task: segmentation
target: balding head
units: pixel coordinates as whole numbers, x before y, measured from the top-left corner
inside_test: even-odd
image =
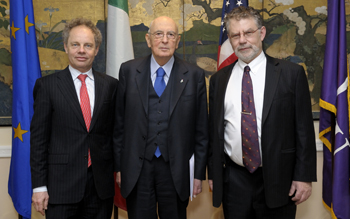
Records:
[[[155,19],[151,22],[149,30],[145,37],[147,42],[148,47],[151,48],[154,57],[158,64],[162,66],[166,64],[170,59],[173,55],[178,46],[180,40],[180,36],[178,34],[178,27],[174,20],[166,16],[162,16]]]

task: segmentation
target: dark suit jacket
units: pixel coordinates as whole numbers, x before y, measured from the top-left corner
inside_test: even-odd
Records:
[[[112,137],[115,106],[116,93],[118,81],[110,76],[93,71],[95,86],[95,103],[89,132],[87,131],[77,95],[70,71],[67,67],[66,69],[60,72],[38,79],[34,88],[34,113],[31,124],[31,161],[32,187],[35,188],[42,186],[47,186],[49,197],[49,203],[54,204],[60,204],[77,203],[82,199],[84,194],[87,180],[87,161],[88,148],[90,148],[94,180],[98,195],[102,200],[114,196],[114,183],[113,174],[114,170]]]
[[[289,197],[288,195],[292,180],[299,181],[310,182],[316,180],[316,149],[310,98],[308,84],[303,67],[293,63],[277,59],[267,56],[266,76],[262,120],[262,134],[261,139],[263,172],[264,186],[267,206],[271,208],[278,207],[287,204]],[[209,103],[209,122],[210,132],[209,155],[209,162],[208,169],[209,179],[213,179],[213,205],[218,208],[222,202],[223,184],[223,171],[225,167],[224,144],[224,101],[226,93],[226,87],[235,63],[234,63],[222,69],[212,76],[210,80]]]
[[[195,155],[195,178],[205,180],[205,172],[207,159],[208,131],[207,97],[204,71],[197,67],[175,57],[175,60],[170,77],[175,77],[172,85],[169,116],[167,143],[169,158],[170,168],[176,190],[182,200],[188,199],[190,193],[189,166],[189,160],[194,153]],[[148,121],[148,102],[149,94],[150,62],[151,56],[142,58],[123,63],[120,68],[118,93],[117,102],[116,131],[114,135],[118,152],[116,156],[120,162],[117,168],[121,173],[121,193],[124,197],[128,196],[134,187],[140,174],[143,164],[147,139]]]

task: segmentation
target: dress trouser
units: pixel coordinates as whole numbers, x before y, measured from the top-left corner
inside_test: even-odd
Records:
[[[264,183],[262,171],[262,167],[259,167],[254,173],[250,173],[245,167],[240,166],[235,163],[226,155],[227,164],[224,172],[223,205],[225,219],[294,219],[296,212],[296,205],[291,199],[287,205],[276,208],[269,208],[266,204],[265,200]]]
[[[93,174],[90,166],[88,169],[87,182],[84,197],[80,202],[71,204],[49,204],[46,213],[46,218],[49,219],[110,219],[112,214],[113,204],[113,197],[103,200],[100,199],[98,195],[95,187]]]
[[[158,208],[159,219],[186,219],[186,210],[188,203],[188,199],[184,201],[181,201],[176,191],[171,174],[170,169],[169,162],[165,162],[161,155],[158,159],[154,156],[151,161],[145,159],[143,165],[138,181],[130,194],[126,199],[129,219],[158,219],[157,210]]]

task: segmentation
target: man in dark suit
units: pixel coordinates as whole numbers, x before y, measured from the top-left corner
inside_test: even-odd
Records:
[[[209,93],[209,122],[210,132],[208,176],[210,186],[213,191],[213,205],[218,208],[222,202],[225,218],[254,219],[252,218],[283,219],[295,218],[296,206],[308,199],[311,194],[311,182],[316,180],[316,148],[308,84],[303,67],[289,62],[273,58],[265,54],[262,50],[262,42],[267,31],[262,24],[262,18],[256,10],[250,7],[237,7],[227,14],[225,21],[225,25],[231,45],[238,58],[238,61],[220,70],[211,77]]]
[[[194,155],[194,170],[193,195],[195,196],[201,192],[202,180],[206,179],[205,172],[207,160],[208,131],[206,86],[204,72],[203,70],[180,59],[174,55],[180,39],[177,26],[170,17],[158,17],[151,23],[149,31],[146,35],[146,41],[152,51],[152,55],[123,63],[120,68],[117,101],[116,131],[114,135],[118,149],[117,158],[120,162],[117,168],[117,182],[121,189],[121,194],[126,198],[129,218],[134,219],[157,219],[157,207],[160,218],[186,218],[186,213],[190,192],[190,176],[189,159]]]
[[[109,76],[97,72],[92,69],[92,63],[98,52],[102,39],[101,33],[90,20],[79,18],[67,23],[63,32],[64,47],[69,59],[69,66],[60,72],[38,79],[34,88],[34,113],[31,125],[31,168],[33,192],[32,199],[35,209],[43,215],[46,213],[46,218],[75,218],[110,219],[112,214],[114,187],[113,139],[112,138],[117,86],[117,80]]]

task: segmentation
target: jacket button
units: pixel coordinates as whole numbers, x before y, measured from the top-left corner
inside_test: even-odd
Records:
[[[143,135],[142,137],[144,141],[146,138],[147,137]]]
[[[139,157],[139,160],[142,161],[144,159],[141,157]]]
[[[224,162],[223,167],[224,168],[226,168],[226,164]]]

